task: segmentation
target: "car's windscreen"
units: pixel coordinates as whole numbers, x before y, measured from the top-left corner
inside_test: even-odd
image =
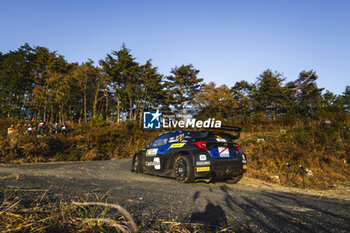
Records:
[[[158,137],[152,142],[151,147],[157,147],[162,146],[167,144],[168,140],[168,139],[170,135],[169,133],[164,133],[166,134],[163,134]]]

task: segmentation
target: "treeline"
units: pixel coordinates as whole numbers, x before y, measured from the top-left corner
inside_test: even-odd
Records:
[[[15,50],[4,54],[0,53],[0,114],[1,118],[34,119],[55,122],[71,121],[76,122],[86,122],[96,119],[101,119],[118,122],[128,120],[141,121],[143,112],[157,109],[169,113],[189,113],[199,117],[215,117],[219,119],[231,119],[237,117],[247,119],[261,115],[274,119],[284,115],[294,115],[311,116],[329,112],[350,113],[350,86],[347,86],[341,95],[337,95],[318,87],[316,81],[318,77],[315,71],[302,71],[295,81],[285,83],[286,78],[279,73],[266,70],[258,77],[255,83],[240,81],[230,88],[225,85],[217,87],[214,83],[204,84],[198,76],[199,71],[191,65],[182,65],[171,69],[171,76],[164,76],[158,72],[158,68],[153,66],[152,61],[148,60],[145,64],[139,64],[124,43],[118,51],[113,51],[95,65],[91,59],[81,64],[67,62],[64,57],[56,52],[40,46],[32,47],[26,44]]]
[[[151,110],[160,108],[164,111],[170,111],[170,106],[174,106],[178,109],[183,109],[185,102],[194,98],[194,94],[200,90],[201,79],[197,78],[198,71],[191,65],[182,65],[171,70],[172,75],[168,77],[161,75],[149,59],[145,64],[138,64],[124,44],[119,51],[113,51],[96,65],[90,60],[81,64],[67,62],[62,55],[39,46],[31,47],[26,44],[15,51],[11,51],[5,54],[0,54],[0,86],[1,104],[0,113],[1,117],[23,119],[40,119],[46,121],[73,121],[78,122],[91,120],[98,117],[119,122],[123,120],[140,120],[143,112],[147,110]]]
[[[265,117],[273,119],[283,116],[312,116],[327,115],[327,113],[350,113],[350,86],[347,86],[341,95],[337,95],[327,90],[318,87],[316,81],[319,78],[314,70],[300,72],[299,77],[294,81],[285,83],[286,78],[277,72],[273,72],[268,69],[261,74],[257,79],[255,83],[249,83],[246,81],[240,81],[230,88],[225,85],[218,87],[214,83],[204,84],[203,89],[199,94],[197,99],[197,103],[200,116],[215,116],[219,118],[232,118],[239,116],[244,119],[258,117]]]

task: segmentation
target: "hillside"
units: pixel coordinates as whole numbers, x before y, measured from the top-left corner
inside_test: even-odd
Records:
[[[296,120],[291,124],[281,124],[283,123],[266,119],[255,123],[245,123],[241,137],[238,142],[246,153],[248,157],[248,171],[247,176],[288,186],[317,188],[321,189],[340,188],[345,185],[349,185],[350,175],[349,165],[350,161],[350,132],[344,121],[335,121],[343,123],[323,122],[325,121]],[[44,137],[37,134],[35,130],[32,134],[25,133],[28,122],[21,122],[10,120],[0,120],[1,131],[0,150],[0,163],[30,163],[60,161],[84,161],[129,158],[157,136],[162,131],[158,130],[144,130],[137,124],[131,123],[119,124],[108,124],[102,121],[88,124],[74,124],[68,125],[68,132],[51,135],[47,127]],[[14,135],[7,136],[5,129],[12,124],[16,125],[16,131]],[[301,164],[304,169],[299,168]]]

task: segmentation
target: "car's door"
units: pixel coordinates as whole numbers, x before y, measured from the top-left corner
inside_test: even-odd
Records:
[[[154,140],[151,144],[149,148],[147,148],[144,159],[144,164],[145,172],[150,173],[156,173],[162,171],[162,166],[161,162],[162,158],[165,154],[169,148],[168,141],[170,134],[168,133],[163,133]]]

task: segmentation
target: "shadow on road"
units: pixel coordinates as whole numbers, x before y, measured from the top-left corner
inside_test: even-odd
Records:
[[[204,212],[196,212],[191,214],[191,219],[190,219],[192,223],[201,223],[205,225],[205,227],[206,225],[208,230],[214,230],[220,227],[221,226],[226,226],[227,224],[227,220],[226,215],[224,211],[220,205],[214,205],[213,203],[209,202],[207,204]]]
[[[225,202],[225,207],[227,207],[235,213],[241,213],[248,221],[259,227],[260,230],[268,232],[326,232],[331,229],[342,232],[346,232],[346,229],[350,229],[350,225],[347,218],[337,213],[327,211],[327,205],[330,209],[336,205],[334,201],[322,200],[322,206],[318,201],[313,198],[305,196],[299,196],[297,197],[292,194],[282,194],[263,192],[260,193],[260,198],[253,198],[249,196],[242,195],[238,196],[233,195],[234,192],[227,192],[230,190],[224,186],[219,187],[225,194],[224,200]],[[241,225],[240,229],[243,229],[248,231],[255,230],[248,225]],[[347,203],[341,203],[343,207],[347,207]]]

